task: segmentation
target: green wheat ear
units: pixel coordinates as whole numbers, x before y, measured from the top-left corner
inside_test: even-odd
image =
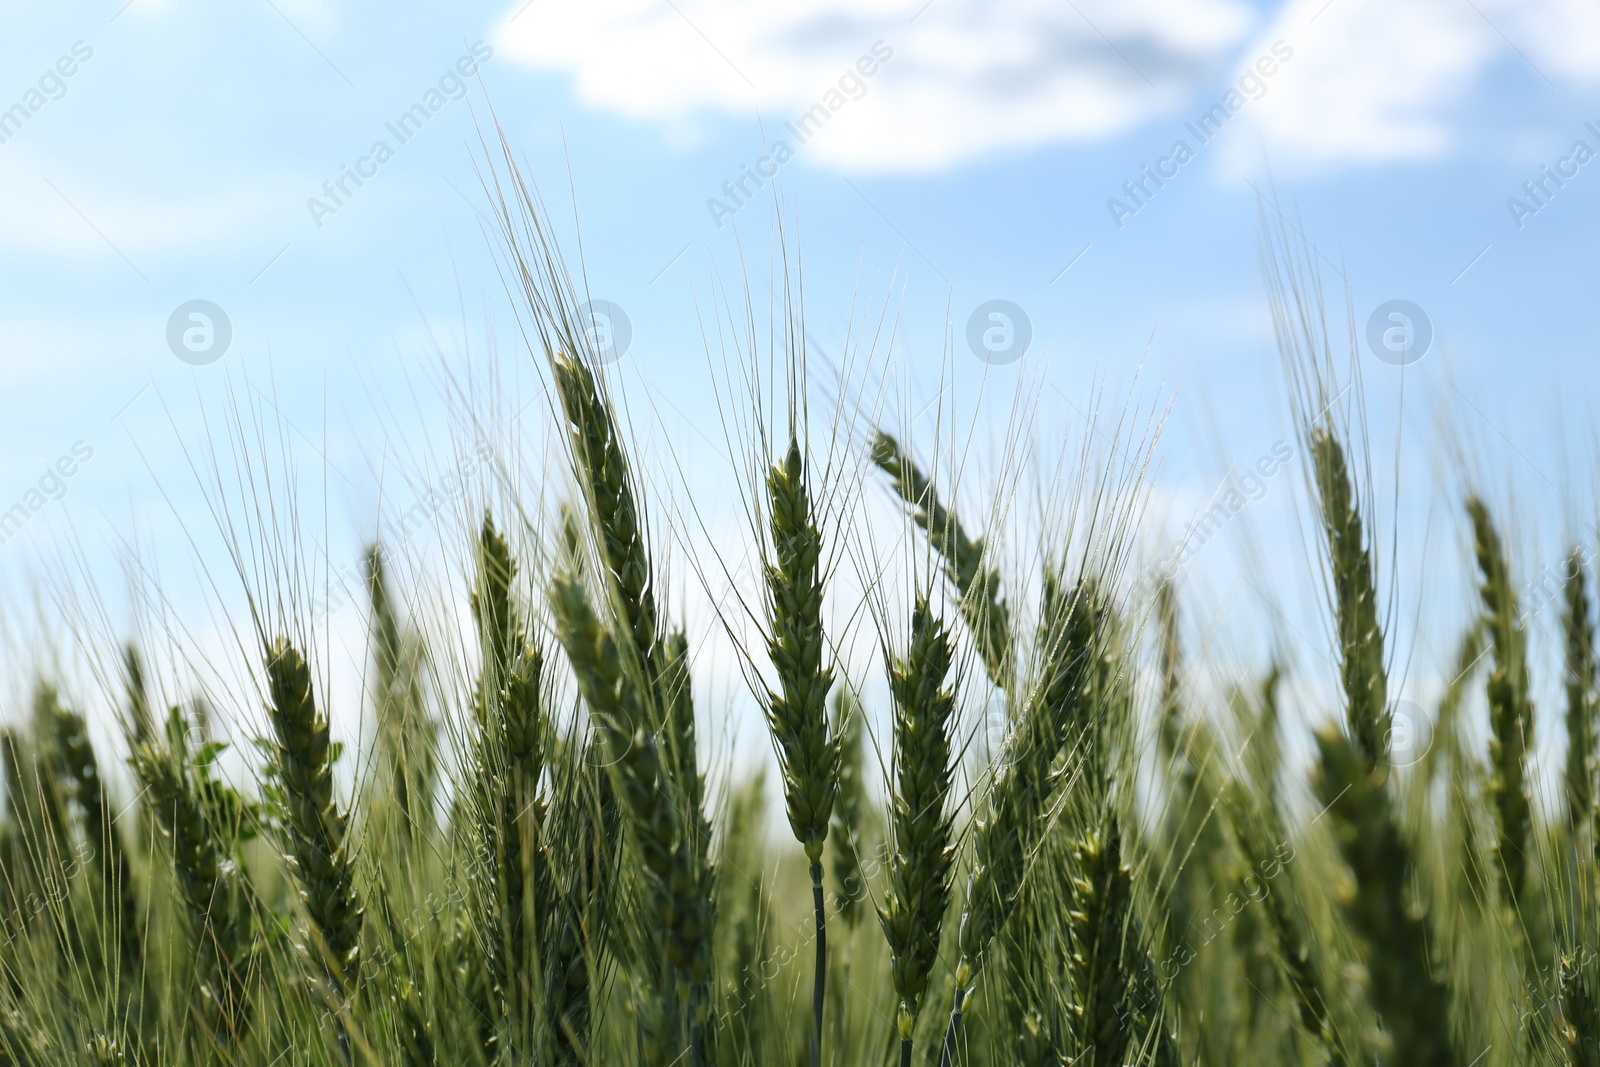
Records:
[[[1370,551],[1343,445],[1328,431],[1320,428],[1310,431],[1309,444],[1324,533],[1327,540],[1340,654],[1340,670],[1350,732],[1369,767],[1386,760],[1388,755],[1389,719],[1383,633],[1378,616],[1376,584]]]
[[[552,373],[569,431],[577,474],[590,516],[601,560],[612,583],[634,655],[649,684],[654,685],[657,671],[657,649],[661,626],[655,598],[655,587],[643,530],[643,517],[634,493],[629,466],[610,402],[603,393],[593,371],[581,359],[557,353],[551,357]]]
[[[895,437],[880,431],[875,435],[871,449],[872,460],[891,477],[897,493],[912,510],[913,517],[943,561],[947,575],[960,595],[960,612],[973,635],[986,670],[995,685],[1007,689],[1011,650],[1010,614],[1002,596],[1001,578],[997,568],[987,566],[985,540],[969,536],[956,515],[943,504],[930,480],[900,446]]]
[[[1293,878],[1282,866],[1295,855],[1275,798],[1276,758],[1263,762],[1247,761],[1260,795],[1241,779],[1232,779],[1225,788],[1224,798],[1235,839],[1245,860],[1254,872],[1277,871],[1285,875],[1284,883],[1265,884],[1261,899],[1287,982],[1294,997],[1302,1029],[1310,1039],[1318,1042],[1332,1067],[1342,1067],[1344,1060],[1330,1020],[1328,993],[1318,964],[1322,947],[1293,896]],[[1262,687],[1262,723],[1277,721],[1275,689],[1278,671],[1275,667]]]
[[[824,661],[822,554],[822,536],[814,521],[805,462],[797,438],[791,435],[785,458],[768,469],[767,485],[773,555],[765,567],[769,655],[779,678],[779,689],[766,694],[768,726],[777,744],[789,824],[808,857],[812,889],[816,946],[811,1067],[820,1065],[827,951],[822,859],[840,779],[840,738],[829,726],[826,702],[834,677]]]
[[[1133,920],[1133,875],[1123,859],[1122,839],[1117,819],[1113,816],[1101,827],[1087,827],[1073,844],[1072,855],[1077,873],[1071,880],[1069,924],[1073,932],[1073,946],[1068,955],[1068,977],[1074,992],[1073,1027],[1080,1052],[1079,1062],[1098,1067],[1120,1067],[1134,1035],[1127,1024],[1127,1008],[1142,949]]]
[[[393,598],[385,551],[380,544],[372,544],[365,557],[365,583],[371,610],[370,636],[375,677],[372,687],[375,707],[377,740],[382,759],[378,774],[398,818],[399,828],[411,843],[428,837],[435,827],[433,809],[436,782],[437,724],[429,718],[422,687],[423,651],[419,637],[402,623]]]
[[[1487,685],[1491,733],[1489,794],[1498,829],[1496,852],[1503,878],[1504,899],[1514,910],[1520,906],[1531,840],[1532,818],[1526,775],[1526,750],[1532,731],[1532,712],[1526,650],[1526,638],[1502,542],[1483,501],[1474,495],[1465,502],[1474,532],[1474,549],[1481,577],[1480,593],[1494,662]]]
[[[498,733],[503,749],[493,784],[498,797],[495,858],[503,960],[499,982],[514,1021],[521,1022],[532,1013],[534,963],[547,946],[534,946],[530,932],[536,930],[539,917],[551,910],[548,854],[545,845],[545,805],[538,788],[544,765],[545,715],[543,693],[543,655],[537,645],[527,644],[510,666],[499,701],[501,720]]]
[[[550,761],[553,790],[548,812],[547,837],[553,901],[541,918],[545,926],[541,942],[546,1043],[552,1063],[560,1067],[583,1067],[591,1062],[591,1023],[595,990],[602,990],[605,972],[600,956],[608,936],[607,915],[621,851],[615,845],[621,827],[609,776],[604,768],[603,741],[593,735],[585,741],[575,729],[554,747]]]
[[[1597,992],[1596,955],[1592,948],[1586,945],[1577,952],[1566,954],[1558,961],[1557,985],[1561,1007],[1561,1025],[1559,1033],[1569,1063],[1573,1067],[1600,1067],[1600,996]]]
[[[573,355],[550,351],[550,367],[569,435],[575,476],[581,487],[603,574],[608,612],[622,641],[615,641],[595,619],[595,640],[574,631],[563,635],[570,659],[627,679],[620,691],[590,693],[583,692],[592,712],[608,700],[626,715],[611,714],[606,730],[620,730],[618,745],[628,736],[645,743],[629,749],[644,762],[618,776],[625,804],[653,826],[661,816],[640,810],[626,794],[651,781],[679,808],[666,822],[675,836],[662,841],[670,858],[669,899],[658,899],[664,933],[670,948],[670,985],[689,1048],[697,1058],[711,1055],[715,1039],[710,942],[715,911],[709,852],[711,829],[705,811],[703,777],[699,769],[687,643],[681,631],[667,633],[659,613],[641,506],[638,502],[612,403],[592,369]],[[568,630],[580,619],[574,608],[585,597],[570,573],[555,583],[551,600]],[[661,807],[659,796],[648,802]]]
[[[498,699],[513,659],[520,651],[522,629],[513,605],[511,587],[517,571],[516,562],[506,541],[495,525],[491,515],[485,512],[477,549],[477,575],[470,601],[482,648],[482,671],[475,700],[480,731],[489,732],[497,715]]]
[[[124,666],[127,700],[127,708],[132,729],[132,737],[137,740],[147,740],[153,737],[154,729],[142,660],[134,644],[127,644],[124,649]]]
[[[1164,579],[1157,585],[1155,614],[1158,627],[1159,657],[1161,685],[1160,717],[1157,737],[1163,762],[1168,764],[1178,755],[1182,731],[1181,687],[1183,666],[1179,630],[1177,598],[1170,580]]]
[[[900,1002],[895,1026],[901,1041],[901,1067],[910,1065],[914,1027],[938,950],[949,893],[953,859],[952,814],[948,809],[952,770],[950,757],[955,695],[947,683],[954,659],[947,629],[932,614],[925,597],[919,596],[913,612],[910,642],[906,652],[889,664],[889,684],[894,703],[894,748],[889,823],[889,886],[878,916],[891,950],[891,977]]]
[[[1568,559],[1564,593],[1563,623],[1566,679],[1568,749],[1565,780],[1569,830],[1580,840],[1587,826],[1592,834],[1595,799],[1596,748],[1597,678],[1595,634],[1582,550],[1574,549]]]
[[[1313,782],[1354,883],[1343,888],[1341,904],[1352,929],[1361,937],[1370,1001],[1383,1019],[1397,1062],[1446,1066],[1459,1062],[1449,1037],[1450,991],[1431,968],[1428,917],[1407,903],[1416,866],[1391,798],[1394,788],[1388,757],[1387,679],[1383,661],[1386,640],[1377,614],[1377,593],[1365,523],[1356,504],[1356,490],[1342,444],[1328,429],[1310,429],[1307,438],[1331,573],[1348,734],[1327,728],[1316,735],[1321,758]]]
[[[813,520],[804,462],[797,439],[791,438],[785,459],[768,470],[767,483],[774,557],[766,568],[769,625],[768,650],[778,676],[780,690],[768,694],[768,724],[778,745],[789,823],[818,874],[838,786],[840,754],[838,736],[829,727],[826,700],[834,678],[824,662],[825,640],[822,623],[821,534]]]
[[[346,847],[347,817],[334,803],[328,722],[315,706],[309,667],[297,649],[281,636],[266,647],[266,664],[270,704],[268,710],[275,737],[276,770],[285,796],[289,852],[287,857],[313,928],[310,954],[343,996],[352,992],[358,968],[363,912],[354,891],[354,863]]]

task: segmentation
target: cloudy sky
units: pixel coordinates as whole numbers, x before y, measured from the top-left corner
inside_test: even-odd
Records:
[[[1258,259],[1260,194],[1275,189],[1358,336],[1390,301],[1405,301],[1432,345],[1404,371],[1360,349],[1382,494],[1409,550],[1458,549],[1460,520],[1437,491],[1460,467],[1439,441],[1443,421],[1506,501],[1528,509],[1532,559],[1556,553],[1564,535],[1561,485],[1590,483],[1590,461],[1563,454],[1563,433],[1585,425],[1595,384],[1595,264],[1600,178],[1600,8],[1574,0],[1123,0],[794,0],[783,5],[684,0],[389,5],[325,0],[0,2],[0,491],[0,511],[22,502],[29,521],[0,548],[0,575],[21,591],[40,568],[104,567],[131,544],[202,588],[210,581],[185,554],[218,525],[203,488],[211,470],[231,467],[229,411],[254,410],[327,500],[312,541],[334,568],[350,568],[381,507],[406,506],[448,460],[440,351],[499,373],[461,386],[519,413],[538,396],[485,232],[478,135],[493,112],[582,257],[590,294],[623,309],[632,339],[616,370],[662,469],[728,502],[706,342],[719,293],[769,289],[777,202],[801,252],[813,345],[832,359],[864,321],[888,309],[898,338],[877,351],[909,424],[945,376],[992,440],[1020,390],[1054,434],[1081,431],[1093,382],[1175,397],[1156,485],[1173,532],[1221,483],[1289,435]],[[1015,309],[1001,329],[1030,340],[1019,360],[997,365],[978,359],[966,337],[995,299]],[[1215,550],[1217,565],[1199,604],[1271,617]],[[1287,489],[1261,502],[1261,522],[1293,512]],[[1446,567],[1439,581],[1456,597],[1465,582]],[[908,430],[932,448],[932,420]],[[1305,557],[1268,537],[1290,566]]]

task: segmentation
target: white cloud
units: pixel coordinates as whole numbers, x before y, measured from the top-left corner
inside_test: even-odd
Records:
[[[1500,36],[1536,69],[1537,73],[1563,89],[1575,83],[1590,87],[1600,84],[1600,7],[1588,0],[1542,0],[1533,3],[1498,0],[1483,9],[1493,21],[1496,35]]]
[[[1284,39],[1296,52],[1265,98],[1251,105],[1250,115],[1263,133],[1269,154],[1302,166],[1341,162],[1365,163],[1439,158],[1450,150],[1454,141],[1448,107],[1462,97],[1496,50],[1491,31],[1469,5],[1453,0],[1411,0],[1403,5],[1374,0],[1290,0],[1263,36],[1264,41]],[[1231,146],[1238,151],[1244,138]]]
[[[752,117],[759,108],[768,138],[820,99],[852,62],[881,39],[894,53],[860,99],[845,104],[805,149],[807,156],[845,169],[916,172],[966,162],[1008,149],[1112,135],[1159,120],[1175,119],[1223,91],[1218,72],[1244,67],[1280,38],[1296,51],[1265,97],[1245,108],[1275,162],[1299,169],[1442,158],[1458,147],[1463,105],[1492,65],[1508,64],[1565,89],[1600,84],[1600,9],[1585,0],[1332,0],[1287,0],[1262,27],[1239,0],[1139,0],[1114,6],[1106,0],[932,0],[800,0],[779,6],[716,0],[611,0],[597,4],[527,7],[501,24],[496,44],[515,60],[573,74],[576,95],[587,104],[676,128],[707,110]],[[1236,164],[1260,151],[1256,138],[1233,136],[1228,150]]]
[[[1212,65],[1231,53],[1251,29],[1252,16],[1239,0],[1081,0],[1075,4],[1041,0],[865,0],[760,5],[721,0],[617,0],[613,2],[530,8],[501,24],[495,44],[508,55],[535,66],[572,72],[580,100],[636,118],[672,120],[704,110],[751,116],[760,109],[769,138],[835,87],[846,70],[881,41],[894,55],[867,83],[865,95],[844,105],[805,151],[838,166],[867,170],[923,170],[981,157],[996,150],[1115,133],[1175,107]]]
[[[1248,109],[1275,163],[1280,160],[1299,168],[1439,159],[1451,155],[1465,135],[1463,106],[1486,72],[1496,64],[1506,65],[1511,75],[1537,85],[1548,79],[1558,85],[1600,82],[1600,9],[1571,0],[1475,0],[1409,0],[1404,4],[1372,0],[1290,0],[1262,35],[1263,42],[1281,38],[1293,44],[1297,54],[1266,98]],[[1256,145],[1237,138],[1230,147],[1237,163],[1242,152],[1255,153]]]

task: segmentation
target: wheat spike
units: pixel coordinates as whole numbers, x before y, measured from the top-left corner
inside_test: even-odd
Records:
[[[1102,827],[1087,827],[1072,848],[1077,873],[1070,882],[1072,945],[1069,955],[1068,975],[1074,992],[1074,1028],[1078,1054],[1072,1062],[1087,1067],[1121,1067],[1133,1034],[1126,1024],[1128,1002],[1140,951],[1137,932],[1132,921],[1132,876],[1122,857],[1122,838],[1114,816]]]
[[[871,450],[873,461],[891,477],[897,493],[912,510],[913,517],[943,561],[946,573],[960,595],[960,611],[976,642],[990,679],[1000,688],[1007,688],[1011,641],[1009,612],[1003,598],[999,570],[986,565],[986,545],[982,538],[969,537],[956,515],[942,503],[932,483],[892,436],[880,431],[875,435]]]
[[[371,610],[371,638],[375,674],[374,691],[378,741],[383,758],[380,769],[403,830],[411,840],[425,838],[433,828],[433,803],[435,790],[436,724],[429,720],[419,677],[422,667],[418,638],[404,628],[395,606],[383,547],[374,543],[365,556],[365,582]]]
[[[827,951],[822,858],[839,784],[840,740],[828,722],[826,698],[834,678],[825,663],[822,618],[823,585],[821,573],[822,538],[813,518],[805,461],[797,438],[791,435],[785,458],[768,469],[767,485],[773,555],[765,567],[769,654],[780,682],[778,690],[767,692],[767,721],[778,750],[788,819],[793,833],[806,852],[811,877],[816,941],[811,1067],[820,1065]]]
[[[639,669],[653,686],[657,671],[657,647],[661,626],[655,599],[655,588],[643,530],[642,514],[635,498],[630,471],[609,401],[602,393],[594,372],[580,358],[555,354],[550,361],[556,387],[569,428],[575,464],[602,560],[611,581]]]
[[[1526,751],[1532,728],[1532,707],[1529,688],[1525,636],[1502,542],[1483,501],[1474,495],[1465,503],[1474,530],[1474,548],[1481,577],[1480,592],[1494,661],[1487,687],[1491,726],[1489,795],[1496,817],[1498,833],[1496,852],[1503,879],[1504,899],[1515,910],[1520,904],[1530,846],[1532,816],[1526,780]]]
[[[689,999],[708,980],[712,910],[703,869],[695,862],[694,839],[676,795],[658,735],[651,725],[639,684],[627,674],[613,638],[601,626],[582,586],[569,576],[557,576],[550,595],[558,632],[595,725],[603,737],[618,796],[640,856],[655,930],[662,940],[660,957],[635,984],[635,1004],[647,1063],[668,1064],[688,1050],[697,1063],[705,1057],[702,1005]]]
[[[906,652],[889,664],[889,683],[894,702],[893,790],[890,805],[889,887],[878,915],[892,954],[891,978],[900,1003],[895,1025],[901,1039],[901,1067],[909,1066],[914,1026],[938,950],[949,892],[953,853],[951,815],[948,806],[952,771],[950,757],[955,695],[947,683],[954,658],[947,630],[933,615],[925,598],[920,595],[913,611],[910,642]]]
[[[309,669],[301,653],[281,636],[266,648],[270,719],[274,730],[276,769],[286,797],[289,856],[301,897],[314,928],[310,954],[342,995],[352,992],[358,968],[363,912],[354,891],[354,863],[346,847],[347,817],[334,803],[328,723],[315,704]]]
[[[1596,744],[1597,676],[1595,634],[1581,550],[1574,549],[1568,559],[1564,595],[1563,629],[1565,637],[1565,652],[1568,748],[1566,770],[1566,794],[1569,829],[1579,837],[1592,818],[1595,800]]]
[[[1340,669],[1350,733],[1369,765],[1376,765],[1388,756],[1389,719],[1383,633],[1378,616],[1376,588],[1370,550],[1343,446],[1333,434],[1320,427],[1310,432],[1309,445],[1323,528],[1327,539],[1340,655]]]

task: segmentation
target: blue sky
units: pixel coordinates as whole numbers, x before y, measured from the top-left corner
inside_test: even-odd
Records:
[[[222,7],[172,0],[0,4],[0,204],[0,510],[64,486],[0,551],[0,572],[19,590],[74,537],[102,582],[124,537],[186,572],[191,540],[214,528],[190,462],[219,435],[228,396],[253,396],[286,421],[291,450],[327,481],[326,550],[344,567],[373,523],[385,455],[418,459],[445,437],[427,336],[498,338],[507,404],[535,397],[483,226],[474,141],[492,108],[571,239],[575,203],[590,292],[626,309],[634,341],[616,370],[640,412],[718,508],[729,502],[702,324],[718,286],[769,285],[774,192],[751,178],[775,152],[782,210],[803,251],[808,311],[820,349],[836,346],[851,320],[888,303],[899,317],[893,379],[914,411],[936,386],[946,345],[957,402],[998,427],[1020,382],[1037,382],[1042,427],[1073,429],[1094,379],[1175,398],[1156,481],[1161,513],[1175,533],[1224,477],[1290,434],[1258,261],[1258,193],[1272,181],[1310,240],[1332,295],[1348,286],[1359,330],[1384,301],[1411,300],[1432,324],[1433,348],[1405,372],[1361,353],[1384,515],[1420,579],[1399,594],[1400,608],[1461,603],[1459,473],[1438,431],[1442,406],[1469,450],[1491,457],[1481,476],[1525,531],[1530,571],[1561,552],[1576,487],[1588,501],[1591,464],[1564,447],[1586,431],[1596,372],[1595,242],[1600,214],[1600,161],[1576,158],[1576,141],[1600,152],[1600,14],[1575,0],[1377,0],[1113,2],[822,0],[756,6],[716,0],[424,5],[257,0]],[[1020,363],[991,368],[965,349],[967,316],[992,298],[1015,303],[1031,322],[1032,344]],[[233,337],[220,360],[194,367],[176,357],[165,337],[174,309],[197,298],[223,308]],[[1241,583],[1237,547],[1217,553],[1195,592],[1200,612],[1272,618]],[[1258,509],[1270,565],[1304,569],[1290,492],[1273,491]],[[58,480],[47,472],[77,447],[93,455]],[[1315,660],[1309,607],[1288,609]],[[419,103],[404,142],[390,126]],[[1448,656],[1418,632],[1419,658]],[[1129,196],[1150,167],[1169,176]],[[788,130],[816,109],[804,144]]]

